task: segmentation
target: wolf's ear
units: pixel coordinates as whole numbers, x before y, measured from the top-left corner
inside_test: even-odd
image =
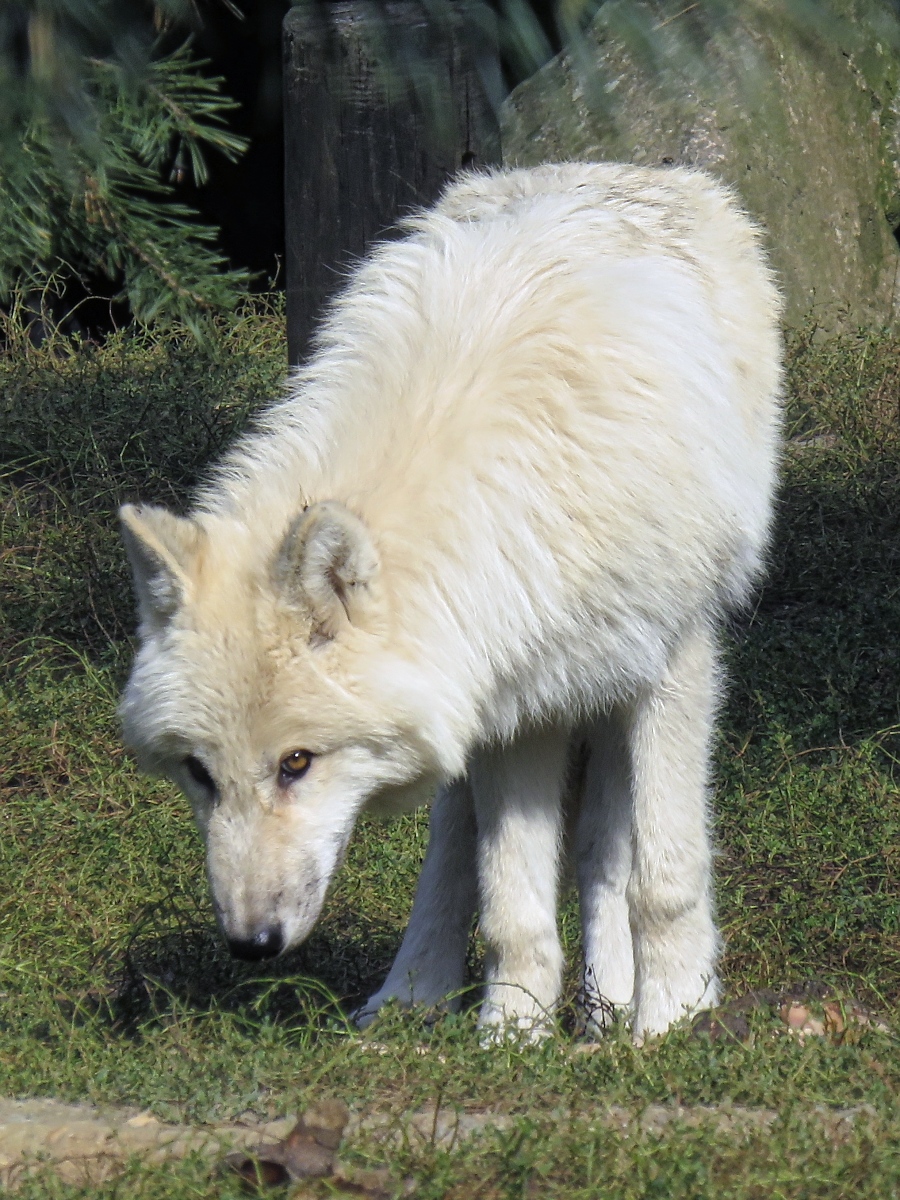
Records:
[[[276,562],[276,576],[282,589],[292,600],[298,601],[311,611],[315,635],[329,639],[335,637],[346,624],[365,625],[376,607],[376,580],[379,569],[378,554],[365,524],[341,504],[332,500],[315,504],[303,511],[288,530]]]
[[[199,545],[202,531],[194,521],[176,516],[162,507],[125,505],[119,510],[123,538],[132,569],[141,622],[152,627],[160,627],[184,604],[188,591],[187,568]]]

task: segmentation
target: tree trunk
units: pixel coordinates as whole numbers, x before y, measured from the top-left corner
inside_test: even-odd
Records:
[[[500,163],[500,145],[497,112],[504,94],[492,14],[480,0],[337,0],[291,8],[284,22],[286,245],[288,339],[290,363],[298,363],[307,355],[317,320],[354,263],[362,257],[374,240],[389,236],[399,217],[433,201],[460,166]]]

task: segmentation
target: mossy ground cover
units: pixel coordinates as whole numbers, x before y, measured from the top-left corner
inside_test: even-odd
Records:
[[[4,655],[0,684],[0,1093],[138,1104],[169,1120],[212,1121],[249,1113],[280,1116],[328,1093],[365,1109],[402,1113],[427,1104],[512,1113],[514,1125],[454,1149],[408,1144],[388,1156],[397,1179],[413,1178],[416,1197],[800,1198],[900,1196],[900,1048],[893,1032],[853,1031],[843,1039],[793,1039],[760,1014],[750,1043],[693,1036],[683,1029],[639,1050],[620,1028],[593,1054],[578,1054],[572,1004],[562,1012],[559,1034],[537,1048],[479,1049],[473,1025],[481,949],[473,933],[471,1002],[460,1016],[436,1021],[393,1014],[360,1036],[345,1015],[381,978],[399,941],[427,836],[427,813],[360,827],[315,934],[302,950],[262,970],[230,961],[212,924],[199,845],[184,803],[170,786],[139,777],[120,747],[114,706],[128,663],[132,602],[112,512],[121,500],[140,497],[180,505],[207,462],[280,385],[284,374],[280,313],[251,310],[221,326],[201,353],[177,336],[120,334],[101,347],[50,343],[38,351],[13,337],[0,364],[0,646]],[[886,338],[849,338],[819,346],[811,336],[792,345],[787,455],[769,578],[752,608],[727,631],[730,686],[718,744],[715,788],[718,905],[726,942],[723,969],[729,994],[815,977],[900,1022],[900,803],[894,779],[900,722],[900,342]],[[772,1129],[744,1135],[676,1126],[659,1136],[635,1137],[596,1123],[598,1110],[675,1103],[774,1107],[783,1117]],[[240,1188],[198,1159],[159,1169],[132,1163],[123,1177],[83,1194],[148,1198],[237,1196]],[[813,1109],[871,1106],[843,1142],[824,1136]],[[577,976],[577,912],[569,897],[562,918],[573,1000]],[[22,1195],[71,1197],[83,1193],[48,1174],[26,1185]],[[381,1153],[362,1140],[352,1152],[361,1160]]]

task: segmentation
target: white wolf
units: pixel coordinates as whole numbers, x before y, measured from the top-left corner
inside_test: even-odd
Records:
[[[779,427],[779,302],[753,226],[725,191],[698,171],[574,164],[464,177],[360,266],[325,321],[316,353],[277,403],[216,471],[187,518],[154,507],[124,507],[121,514],[140,607],[140,647],[121,707],[127,739],[146,768],[172,776],[190,798],[206,843],[215,913],[234,954],[260,959],[299,944],[310,932],[361,809],[409,807],[436,792],[426,858],[408,930],[387,981],[363,1012],[369,1016],[387,999],[435,1005],[462,986],[466,944],[476,903],[488,952],[483,1036],[544,1029],[560,994],[562,959],[556,919],[565,794],[573,790],[573,745],[588,755],[570,837],[580,895],[587,990],[631,1011],[636,1036],[658,1032],[718,996],[706,793],[709,747],[718,687],[715,632],[724,612],[743,601],[759,568],[769,529]]]

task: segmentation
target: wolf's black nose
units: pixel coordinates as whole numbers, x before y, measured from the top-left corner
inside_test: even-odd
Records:
[[[283,947],[283,935],[280,925],[273,925],[259,930],[251,937],[247,939],[228,939],[228,946],[231,953],[234,957],[247,961],[256,961],[273,957],[279,954]]]

